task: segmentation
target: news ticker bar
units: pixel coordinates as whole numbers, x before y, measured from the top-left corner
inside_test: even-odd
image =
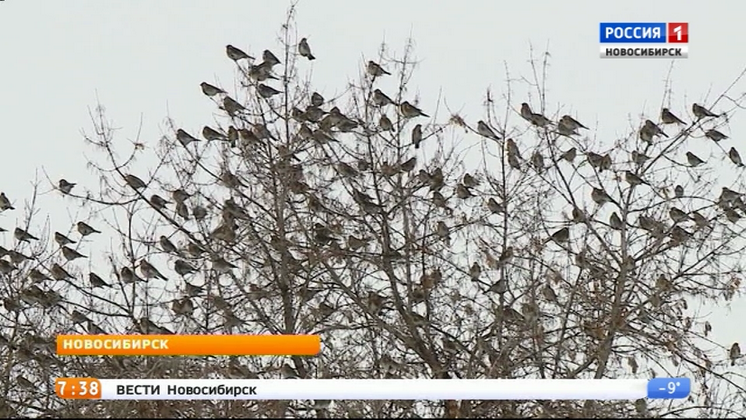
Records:
[[[276,380],[190,379],[152,379],[148,380],[126,379],[60,378],[55,381],[55,392],[60,398],[69,399],[132,400],[390,400],[532,400],[634,400],[642,398],[661,399],[681,399],[689,396],[691,384],[688,378],[624,379],[613,380],[609,379],[591,380],[577,379],[479,379],[466,380],[420,379],[290,379]]]
[[[319,335],[57,335],[57,354],[64,356],[97,356],[101,355],[120,356],[282,356],[317,356],[322,348]]]
[[[600,58],[644,58],[651,59],[655,58],[676,59],[683,59],[688,58],[688,46],[684,45],[674,45],[663,47],[640,47],[639,45],[631,46],[626,46],[603,44],[600,47]]]

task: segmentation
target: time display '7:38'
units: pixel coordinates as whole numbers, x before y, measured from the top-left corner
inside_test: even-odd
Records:
[[[58,397],[65,399],[97,399],[101,397],[101,384],[98,379],[90,378],[57,378],[55,381],[55,392]]]

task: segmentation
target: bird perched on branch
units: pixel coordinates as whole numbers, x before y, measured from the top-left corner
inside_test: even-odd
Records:
[[[573,132],[579,129],[588,129],[588,128],[570,116],[565,114],[559,121],[559,126],[564,127],[568,130]]]
[[[494,198],[490,198],[487,202],[487,207],[490,211],[490,212],[494,214],[503,213],[505,212],[505,209],[503,205],[499,203]]]
[[[481,120],[479,120],[477,126],[477,130],[478,134],[484,137],[489,138],[495,140],[499,140],[499,136],[491,129],[487,123]]]
[[[735,342],[731,347],[729,353],[729,358],[731,362],[731,366],[735,366],[736,360],[741,357],[741,350],[738,342]]]
[[[422,139],[423,139],[422,126],[421,124],[418,124],[413,128],[412,133],[412,144],[414,145],[415,149],[419,149]]]
[[[180,128],[176,131],[176,138],[179,143],[183,146],[187,147],[190,143],[194,142],[197,142],[202,141],[188,133],[184,130]]]
[[[176,254],[178,251],[177,247],[169,240],[169,238],[162,234],[159,238],[159,245],[162,251],[168,253]]]
[[[691,152],[687,152],[686,155],[687,160],[688,164],[692,167],[696,167],[706,162],[703,161],[703,160]]]
[[[62,247],[63,246],[76,243],[76,241],[74,241],[59,232],[55,232],[54,235],[54,240],[58,245]]]
[[[651,143],[655,137],[659,136],[668,137],[668,135],[657,125],[652,121],[648,119],[639,131],[639,135],[640,139],[648,143]]]
[[[223,108],[229,115],[233,116],[245,110],[246,108],[234,99],[226,95],[223,99]]]
[[[594,202],[600,206],[602,206],[606,203],[613,201],[611,197],[602,189],[598,188],[593,188],[591,193],[591,197]]]
[[[106,282],[98,275],[96,273],[90,272],[89,275],[89,283],[90,281],[92,287],[94,288],[111,287],[111,285]]]
[[[554,232],[547,241],[551,240],[559,244],[565,243],[569,241],[570,237],[570,232],[569,228],[565,227]]]
[[[577,155],[577,150],[574,146],[560,155],[560,159],[566,160],[568,162],[572,163],[576,157]]]
[[[0,211],[13,210],[15,209],[11,204],[4,192],[0,192]]]
[[[161,210],[166,208],[166,206],[171,203],[165,199],[157,194],[153,194],[150,199],[149,201],[152,206],[156,208]]]
[[[50,272],[51,276],[56,280],[60,281],[62,280],[75,278],[57,263],[56,263],[51,266]]]
[[[523,102],[521,106],[520,113],[522,117],[523,118],[528,121],[532,121],[531,120],[533,113],[530,107],[527,103]]]
[[[304,57],[305,57],[309,60],[315,60],[315,56],[313,55],[310,47],[307,41],[307,38],[302,38],[299,43],[298,48],[299,54]]]
[[[191,197],[191,195],[184,190],[182,189],[179,189],[172,191],[171,195],[174,200],[178,203],[183,203]]]
[[[384,69],[377,63],[373,61],[368,61],[367,65],[366,70],[368,74],[374,77],[379,77],[385,75],[391,75],[391,73],[390,73]]]
[[[729,138],[728,136],[714,129],[710,129],[705,132],[705,136],[710,139],[717,143],[718,142]]]
[[[672,220],[676,223],[681,223],[690,219],[690,218],[688,214],[682,210],[676,207],[671,207],[669,211],[669,215]]]
[[[86,222],[79,221],[76,226],[79,233],[84,237],[90,235],[94,233],[100,233],[102,232],[98,230],[85,223]]]
[[[37,269],[33,269],[29,271],[29,275],[28,276],[33,282],[37,283],[49,280],[52,280],[49,277]]]
[[[660,118],[662,123],[665,124],[677,124],[686,125],[686,123],[675,115],[667,108],[663,108],[661,112],[661,114]]]
[[[228,57],[232,60],[236,62],[240,60],[245,59],[250,61],[254,61],[254,57],[250,56],[246,53],[240,49],[231,45],[226,45],[226,53]]]
[[[120,271],[120,278],[122,282],[126,284],[130,284],[139,281],[145,281],[135,274],[129,267],[123,266]]]
[[[223,90],[217,87],[206,82],[202,82],[200,85],[202,91],[206,96],[211,97],[221,94],[227,93]]]
[[[744,166],[740,155],[738,151],[733,147],[732,146],[728,153],[729,159],[736,165],[740,167]]]
[[[387,105],[394,104],[395,106],[395,102],[389,97],[379,89],[375,89],[373,93],[372,100],[373,104],[379,107],[382,107]]]
[[[281,61],[269,50],[264,50],[263,53],[263,59],[264,63],[265,63],[271,67],[272,66],[279,64],[281,64]]]
[[[324,104],[325,100],[323,96],[321,94],[317,92],[313,92],[310,98],[311,107],[312,106],[316,107],[320,107]]]
[[[151,264],[146,260],[141,260],[139,267],[141,272],[146,279],[158,278],[164,280],[168,279],[163,275]]]
[[[69,261],[72,261],[79,258],[86,258],[88,257],[75,250],[66,246],[62,246],[62,253],[65,258]]]
[[[15,228],[14,232],[14,236],[18,241],[23,242],[29,242],[32,240],[38,240],[38,238],[32,235],[26,231],[20,228]]]
[[[124,179],[127,185],[136,190],[138,190],[145,189],[147,185],[146,184],[145,182],[136,176],[131,174],[126,174],[125,176],[124,174]]]
[[[632,186],[637,186],[642,184],[646,184],[646,182],[640,177],[634,173],[628,170],[626,171],[625,172],[625,180]]]
[[[68,182],[68,181],[64,179],[60,179],[58,183],[58,187],[60,191],[64,194],[70,194],[73,188],[77,185],[76,183]]]
[[[259,84],[256,89],[257,89],[257,93],[262,97],[266,99],[271,97],[275,95],[281,94],[282,92],[270,86],[263,84]]]
[[[438,221],[436,225],[436,227],[435,231],[436,235],[443,239],[447,246],[450,246],[450,230],[447,224],[443,221]]]
[[[174,266],[174,271],[182,277],[192,273],[196,272],[196,268],[187,262],[180,259],[175,261]]]
[[[407,101],[405,101],[400,104],[399,108],[402,115],[406,118],[411,118],[421,116],[425,117],[429,117],[429,115],[425,114],[422,110],[411,104]]]
[[[204,126],[202,131],[202,135],[206,140],[211,141],[223,141],[227,140],[227,136],[220,132],[208,126]]]
[[[703,106],[700,105],[696,103],[693,103],[692,108],[693,114],[699,119],[701,119],[707,117],[717,117],[719,116]]]

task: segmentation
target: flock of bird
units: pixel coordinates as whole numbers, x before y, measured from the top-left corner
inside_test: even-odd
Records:
[[[711,221],[698,210],[686,211],[672,206],[668,214],[675,224],[668,232],[677,243],[681,243],[692,237],[692,233],[681,226],[684,222],[692,220],[697,228],[707,227]],[[735,222],[743,216],[736,210],[746,212],[746,204],[743,200],[743,193],[734,191],[723,186],[718,204],[729,221]],[[652,158],[639,150],[634,150],[631,154],[631,161],[637,166],[637,170],[624,170],[624,179],[632,188],[647,183],[639,169]],[[646,145],[652,145],[656,137],[669,137],[661,126],[648,119],[639,130],[638,136]],[[587,150],[585,156],[588,164],[600,173],[606,170],[611,170],[614,163],[609,152],[603,155]],[[588,128],[568,115],[564,115],[556,124],[555,133],[566,136],[579,135],[578,130]],[[523,103],[520,112],[523,118],[539,128],[547,128],[554,124],[550,119],[539,113],[533,112],[527,103]],[[661,234],[668,230],[665,225],[651,217],[643,215],[638,220],[640,228],[655,234]],[[607,203],[617,202],[601,185],[591,189],[591,200],[600,207]],[[514,141],[507,138],[506,143],[507,162],[515,169],[520,169],[520,153]],[[696,103],[691,107],[698,124],[702,119],[719,117],[719,115]],[[672,124],[687,125],[684,121],[677,117],[667,108],[662,108],[660,120],[663,125]],[[551,234],[551,239],[562,244],[570,239],[570,227],[564,227]],[[714,128],[704,130],[704,136],[717,143],[729,137]],[[686,152],[686,163],[682,165],[694,168],[706,162],[692,152]],[[530,163],[538,172],[545,169],[543,156],[537,151],[530,158]],[[573,147],[560,154],[559,160],[573,162],[579,154],[577,148]],[[609,221],[609,226],[620,231],[625,225],[617,212],[612,212]],[[739,167],[743,166],[740,155],[732,146],[727,154],[730,160]],[[581,222],[587,216],[583,210],[572,208],[573,222]],[[675,198],[684,197],[684,187],[677,184],[674,188]]]
[[[292,107],[291,116],[298,124],[298,138],[324,144],[335,141],[335,134],[352,132],[363,123],[345,115],[336,107],[324,111],[325,99],[317,92],[313,92],[305,109]],[[18,310],[19,300],[31,305],[54,306],[63,299],[55,292],[42,290],[37,284],[47,280],[68,281],[76,279],[60,263],[53,263],[46,274],[40,263],[28,272],[33,284],[18,295],[4,297],[4,304],[7,310]],[[264,50],[261,63],[253,64],[256,59],[235,46],[226,45],[226,55],[245,71],[259,97],[267,100],[284,93],[264,82],[277,79],[272,70],[281,62],[270,50]],[[672,228],[649,216],[639,216],[638,227],[658,235],[668,234],[675,241],[682,243],[691,238],[693,234],[680,225],[691,219],[699,229],[710,224],[710,219],[696,211],[687,212],[672,206],[669,214],[674,223]],[[261,123],[248,123],[240,129],[232,125],[225,131],[204,125],[201,135],[208,141],[227,141],[232,145],[257,142],[273,138],[270,130]],[[376,87],[371,94],[370,102],[381,110],[377,131],[392,132],[395,125],[383,109],[393,105],[403,120],[430,116],[408,101],[397,102]],[[191,195],[182,189],[171,192],[172,202],[154,193],[147,200],[154,209],[163,212],[173,203],[175,215],[185,219],[204,220],[208,215],[207,209],[198,205],[189,206]],[[158,243],[161,250],[174,257],[173,270],[184,277],[199,271],[188,259],[210,253],[204,245],[191,240],[183,252],[165,236],[160,236]],[[565,115],[555,122],[523,103],[520,109],[521,117],[539,129],[551,129],[563,136],[574,136],[587,127],[569,115]],[[210,233],[209,238],[231,243],[237,239],[237,220],[250,221],[250,214],[229,197],[221,206],[222,223]],[[525,161],[515,141],[500,135],[484,121],[479,120],[475,131],[481,136],[496,141],[504,140],[507,162],[513,169],[521,169]],[[446,181],[441,169],[437,168],[431,172],[421,168],[416,176],[421,185],[428,186],[436,206],[448,209],[445,197],[440,192]],[[210,98],[219,98],[222,109],[232,118],[244,114],[247,108],[218,86],[203,82],[200,86],[203,93]],[[155,279],[168,279],[144,258],[136,264],[142,278],[131,267],[123,266],[119,271],[119,279],[126,284]],[[723,187],[719,203],[729,221],[736,222],[741,216],[736,209],[746,212],[743,194]],[[186,294],[173,302],[172,309],[177,314],[190,315],[195,307],[191,299],[203,293],[203,288],[186,282]],[[23,262],[32,259],[16,251],[0,248],[0,274],[11,275]],[[87,257],[71,246],[79,242],[55,231],[54,238],[65,261],[69,262]],[[352,190],[352,198],[366,213],[380,213],[383,206],[363,191]],[[652,144],[657,137],[668,137],[662,127],[647,119],[638,134],[643,143]],[[338,239],[328,226],[318,222],[313,225],[313,238],[318,245],[336,244]],[[585,151],[587,162],[598,171],[612,170],[614,163],[610,155]],[[478,185],[477,178],[467,173],[455,187],[456,196],[461,199],[473,197],[471,189]],[[311,188],[302,181],[302,171],[298,165],[288,177],[293,192],[307,194]],[[144,199],[148,183],[132,174],[124,174],[124,182]],[[417,160],[413,157],[406,161],[380,169],[385,174],[414,171]],[[219,179],[226,187],[236,190],[246,186],[240,177],[224,169]],[[591,199],[599,206],[617,201],[600,185],[591,190]],[[210,257],[213,270],[225,274],[238,266],[213,253]],[[137,322],[142,333],[171,333],[167,328],[156,325],[146,316]],[[392,74],[375,61],[367,61],[366,73],[374,79]],[[337,164],[337,171],[344,176],[352,176],[366,169],[366,162],[358,162],[357,169],[346,163]],[[570,225],[552,233],[547,240],[562,244],[571,241]],[[185,147],[202,140],[180,128],[175,133],[176,140]],[[89,319],[77,310],[71,314],[75,323],[86,323],[90,334],[103,332]],[[719,116],[699,104],[692,104],[692,112],[698,121]],[[411,132],[411,145],[418,150],[424,140],[422,124],[415,124]],[[662,125],[687,124],[664,107],[659,118]],[[526,162],[538,172],[546,170],[545,159],[537,150]],[[647,183],[637,170],[625,170],[625,180],[633,187]],[[369,309],[379,312],[386,298],[371,291],[367,298]],[[451,232],[445,221],[438,221],[434,233],[449,245]],[[505,267],[514,257],[513,247],[507,247],[497,259],[497,267]],[[316,59],[304,37],[298,44],[298,54],[310,60]],[[13,236],[20,242],[38,241],[37,237],[17,227]],[[113,286],[91,271],[88,276],[93,289]],[[76,226],[81,238],[101,232],[81,221]],[[573,163],[581,152],[574,147],[562,152],[559,159]],[[506,213],[503,205],[491,197],[485,204],[491,213]],[[366,240],[350,235],[346,242],[351,251],[365,246]],[[703,131],[707,138],[718,142],[729,138],[714,128]],[[624,229],[624,223],[617,212],[612,212],[608,225],[615,229]],[[632,161],[640,167],[651,158],[637,149],[632,154]],[[76,184],[63,179],[58,182],[58,190],[69,195]],[[687,165],[695,168],[705,161],[690,152],[686,152]],[[15,209],[4,193],[0,193],[0,212]],[[584,222],[589,215],[575,207],[572,213],[574,223]],[[732,147],[727,155],[737,166],[743,166],[740,155]],[[475,262],[469,270],[470,277],[477,281],[483,269]],[[507,286],[502,279],[490,287],[490,291],[505,293]],[[731,349],[730,357],[733,362],[741,355],[737,342]],[[280,155],[294,157],[292,152],[278,147]],[[676,197],[683,197],[683,187],[675,186]],[[230,313],[226,302],[218,305]],[[421,315],[416,319],[412,320],[426,322]],[[239,62],[250,63],[242,68]],[[291,174],[299,169],[300,176]],[[308,194],[310,207],[313,196]],[[285,364],[282,369],[293,369]]]
[[[686,211],[671,205],[667,214],[673,223],[673,227],[651,216],[643,214],[638,217],[637,226],[656,237],[670,236],[672,246],[679,245],[693,238],[693,233],[682,226],[687,222],[692,221],[696,230],[707,228],[715,218],[708,218],[699,210]],[[520,110],[521,116],[535,126],[542,129],[551,129],[561,136],[574,136],[579,134],[579,130],[588,128],[568,115],[564,115],[555,123],[542,114],[533,112],[527,103],[523,103]],[[722,187],[716,204],[730,223],[737,223],[743,216],[739,211],[746,213],[746,204],[743,193],[735,191],[727,187]],[[650,185],[642,176],[642,166],[652,158],[635,149],[631,154],[631,161],[637,166],[636,170],[624,170],[624,180],[633,188],[644,184]],[[657,137],[670,138],[661,126],[648,119],[638,131],[638,136],[648,147],[653,145]],[[609,153],[603,155],[586,150],[585,155],[588,164],[600,173],[606,170],[611,170],[614,163]],[[599,208],[608,203],[620,204],[600,185],[591,189],[591,199]],[[513,139],[507,139],[505,143],[507,160],[510,166],[520,170],[521,155]],[[697,125],[710,118],[717,118],[721,116],[701,105],[694,103],[691,108]],[[545,241],[565,244],[571,241],[571,231],[568,225],[553,232]],[[662,108],[660,116],[661,125],[689,125],[667,108]],[[703,129],[704,136],[717,144],[729,137],[714,128]],[[626,224],[615,210],[609,217],[608,226],[619,231],[626,228]],[[583,210],[573,207],[571,223],[585,223],[590,220],[589,215]],[[685,154],[686,162],[683,166],[694,168],[706,162],[689,151]],[[742,355],[739,343],[734,342],[727,353],[732,366]],[[543,156],[537,151],[529,160],[532,167],[539,172],[545,169]],[[560,154],[559,159],[573,163],[579,153],[577,148],[573,147]],[[744,166],[737,150],[732,146],[726,155],[738,167]],[[678,184],[673,189],[675,199],[684,198],[684,187]],[[493,138],[493,132],[484,127],[478,130],[483,136]],[[492,286],[504,291],[508,287],[504,284]],[[475,264],[470,272],[478,272],[479,267]],[[514,250],[510,248],[506,250],[512,256]]]

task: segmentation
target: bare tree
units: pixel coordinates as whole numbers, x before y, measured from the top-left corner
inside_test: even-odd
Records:
[[[384,48],[361,64],[361,74],[338,94],[315,91],[305,73],[315,54],[307,39],[296,37],[292,8],[280,33],[281,52],[246,53],[237,45],[224,48],[240,83],[237,91],[204,82],[199,90],[219,111],[213,121],[180,124],[170,119],[159,143],[123,140],[100,106],[92,112],[93,130],[84,137],[98,155],[90,161],[101,182],[97,187],[49,176],[75,214],[69,227],[39,225],[33,199],[27,206],[27,216],[2,254],[4,395],[0,415],[172,417],[201,416],[466,417],[593,417],[733,415],[744,411],[744,391],[731,367],[743,363],[740,355],[712,352],[707,338],[712,328],[698,308],[730,301],[739,291],[744,185],[721,185],[711,171],[726,157],[741,173],[742,162],[717,133],[742,103],[724,94],[707,108],[695,108],[686,119],[683,109],[632,119],[629,136],[605,145],[578,118],[548,107],[543,84],[547,61],[535,62],[531,86],[538,94],[536,101],[512,98],[513,79],[499,98],[488,92],[483,119],[469,122],[434,103],[420,103],[408,84],[416,63],[409,45],[399,58]],[[647,407],[644,402],[524,401],[178,401],[57,401],[50,384],[57,376],[92,376],[104,378],[594,378],[651,377],[692,376],[699,386],[688,402]],[[53,335],[63,333],[172,333],[320,334],[324,349],[317,358],[161,358],[55,357]],[[705,135],[715,144],[708,158],[692,144]],[[480,151],[480,165],[468,168],[463,156]],[[0,210],[21,211],[2,196]]]

